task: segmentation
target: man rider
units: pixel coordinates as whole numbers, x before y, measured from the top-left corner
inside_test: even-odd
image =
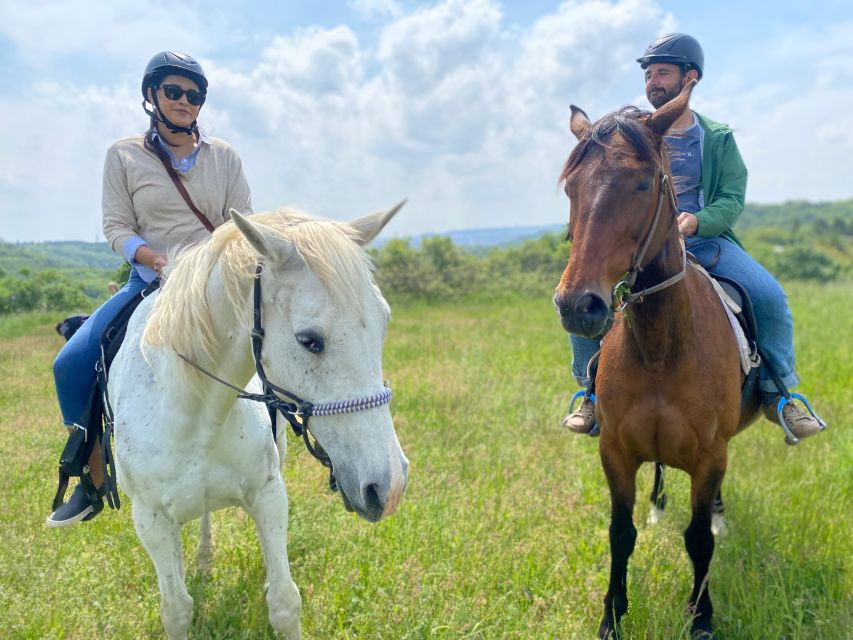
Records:
[[[757,344],[789,390],[800,380],[794,370],[793,323],[785,294],[772,275],[744,251],[732,229],[744,208],[747,173],[730,128],[687,109],[674,123],[666,135],[679,212],[677,220],[688,250],[713,274],[734,279],[746,288],[752,300],[758,328]],[[676,97],[688,82],[702,80],[704,56],[698,41],[690,35],[675,33],[661,36],[649,45],[644,55],[637,60],[644,72],[646,96],[656,110]],[[581,386],[588,388],[594,377],[588,366],[600,347],[596,340],[570,335],[573,353],[572,371]],[[782,419],[797,439],[810,436],[824,428],[819,421],[789,401],[782,409]],[[587,393],[580,407],[565,418],[562,424],[575,433],[596,434],[594,397]],[[776,409],[782,394],[763,363],[759,371],[759,384],[766,417],[779,424]]]

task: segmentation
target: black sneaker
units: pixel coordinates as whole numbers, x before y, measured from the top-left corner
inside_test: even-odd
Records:
[[[103,501],[99,495],[94,503],[89,498],[82,484],[78,484],[67,501],[54,511],[47,519],[45,525],[50,528],[59,528],[72,526],[78,522],[94,518],[103,508]]]

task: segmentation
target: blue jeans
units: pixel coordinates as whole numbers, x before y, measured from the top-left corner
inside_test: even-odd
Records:
[[[66,425],[81,424],[82,415],[89,409],[86,405],[89,398],[89,393],[96,378],[95,366],[100,354],[100,341],[103,331],[124,305],[145,288],[147,284],[133,268],[127,283],[89,317],[60,351],[54,362],[54,374],[56,391],[63,420]]]
[[[687,249],[696,256],[698,262],[703,265],[711,263],[719,256],[718,262],[711,268],[707,269],[711,274],[730,278],[742,284],[750,295],[756,318],[758,332],[757,343],[788,389],[795,387],[800,382],[794,368],[793,321],[785,293],[772,275],[738,245],[721,237],[710,238],[690,237],[686,239]],[[573,353],[572,371],[579,384],[584,387],[590,386],[590,379],[585,375],[589,360],[599,347],[595,340],[573,335],[569,335]],[[759,370],[759,386],[765,396],[780,393],[763,363]]]

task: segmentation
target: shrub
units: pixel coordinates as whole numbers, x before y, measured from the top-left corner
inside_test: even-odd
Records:
[[[8,277],[0,278],[0,314],[25,312],[41,310],[50,311],[67,311],[89,308],[91,301],[84,293],[83,286],[70,280],[66,275],[52,269],[45,270],[34,273],[28,269],[21,269],[18,277]]]
[[[841,273],[840,265],[823,253],[810,247],[802,245],[796,245],[768,254],[765,266],[773,275],[782,280],[799,280],[828,281],[835,280]]]

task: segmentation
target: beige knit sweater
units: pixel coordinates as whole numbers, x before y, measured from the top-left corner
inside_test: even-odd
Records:
[[[114,251],[121,254],[125,242],[132,236],[140,236],[154,250],[160,253],[173,255],[184,247],[207,237],[209,233],[183,200],[157,155],[144,147],[144,136],[138,135],[119,140],[109,148],[105,162],[102,201],[104,235]],[[187,172],[179,175],[194,204],[216,228],[230,218],[229,212],[232,207],[242,213],[251,213],[250,191],[243,172],[240,158],[230,145],[216,138],[209,137],[199,150],[194,166]]]

